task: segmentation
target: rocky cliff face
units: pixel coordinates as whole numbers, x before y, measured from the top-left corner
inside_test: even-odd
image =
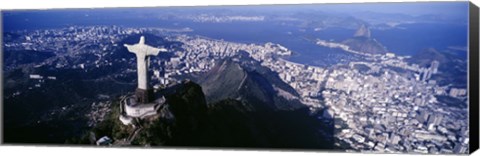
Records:
[[[277,90],[281,90],[287,92],[293,96],[297,96],[296,92],[289,85],[284,83],[282,80],[269,70],[264,69],[259,65],[253,65],[251,64],[247,65],[229,60],[222,60],[213,69],[200,79],[200,83],[209,103],[214,103],[226,99],[235,99],[247,103],[251,103],[258,109],[270,109],[274,110],[279,109],[295,109],[304,106],[297,100],[289,100],[279,95]]]
[[[371,36],[370,28],[369,30],[366,25],[361,25],[361,27],[355,32],[354,37],[363,37],[370,38]]]
[[[206,130],[208,130],[208,123],[207,104],[203,93],[201,87],[197,84],[190,81],[187,81],[183,83],[175,86],[172,94],[167,93],[166,97],[168,105],[162,111],[162,115],[170,114],[170,117],[156,119],[150,122],[145,122],[143,126],[147,129],[139,136],[137,140],[139,144],[159,144],[180,146],[181,145],[190,145],[192,146],[201,145],[205,143],[204,135]]]

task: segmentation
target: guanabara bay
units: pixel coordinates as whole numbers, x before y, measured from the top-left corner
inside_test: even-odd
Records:
[[[467,153],[469,142],[467,76],[468,2],[429,2],[418,3],[323,4],[172,7],[27,10],[2,10],[3,22],[3,142],[9,144],[106,146],[123,147],[183,147],[283,149],[409,153]]]

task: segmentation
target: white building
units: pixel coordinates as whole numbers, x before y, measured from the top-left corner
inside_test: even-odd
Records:
[[[43,76],[36,74],[31,74],[29,75],[30,79],[43,79]]]
[[[150,116],[158,114],[158,111],[165,102],[166,101],[164,97],[159,98],[151,103],[143,104],[138,103],[132,95],[121,100],[121,105],[120,110],[121,108],[121,114],[119,118],[121,122],[125,125],[133,124],[132,123],[133,119],[135,118],[139,118],[141,119]]]

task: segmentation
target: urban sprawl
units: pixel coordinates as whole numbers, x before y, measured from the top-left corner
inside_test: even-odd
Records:
[[[259,44],[247,44],[211,39],[205,37],[185,35],[181,33],[193,31],[191,29],[127,28],[112,26],[94,26],[90,27],[72,27],[60,29],[15,32],[25,37],[11,42],[6,42],[4,46],[6,50],[26,50],[53,51],[60,55],[67,55],[85,53],[92,53],[98,58],[94,61],[79,64],[57,63],[56,68],[83,68],[91,67],[112,66],[112,62],[102,59],[124,37],[132,34],[149,33],[165,36],[168,41],[183,42],[182,48],[186,51],[173,51],[174,57],[166,61],[150,62],[158,65],[152,67],[154,72],[152,79],[157,83],[156,87],[178,81],[177,76],[206,72],[214,66],[217,60],[231,57],[237,55],[241,51],[247,52],[252,58],[273,71],[286,83],[296,90],[300,96],[294,96],[280,89],[276,89],[278,94],[289,99],[297,99],[309,106],[312,111],[319,110],[323,111],[321,118],[335,120],[335,137],[339,140],[336,145],[340,142],[348,144],[355,151],[436,153],[467,153],[469,137],[468,133],[467,108],[451,107],[438,101],[436,96],[448,96],[466,101],[467,95],[466,88],[455,88],[448,86],[439,86],[436,81],[431,79],[432,75],[438,74],[440,63],[432,60],[430,67],[422,67],[416,64],[409,64],[404,60],[410,56],[398,56],[393,53],[381,54],[373,54],[352,50],[346,45],[320,40],[316,40],[316,45],[333,48],[340,48],[347,52],[364,57],[365,61],[351,62],[346,65],[336,65],[329,67],[318,67],[292,62],[282,58],[292,55],[291,51],[281,45],[273,43]],[[45,78],[49,81],[54,81],[57,77],[35,73],[31,73],[30,78],[38,83],[33,87],[40,87]],[[413,76],[405,76],[392,68],[399,68],[407,72],[411,72]],[[122,76],[136,72],[133,68],[113,77]],[[118,58],[118,62],[133,62],[133,58]],[[361,72],[356,66],[366,66],[368,70]],[[84,50],[91,45],[95,45],[94,49]]]

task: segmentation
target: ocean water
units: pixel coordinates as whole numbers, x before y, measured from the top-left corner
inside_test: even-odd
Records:
[[[407,24],[399,25],[398,28],[385,30],[372,30],[372,36],[385,46],[386,46],[388,50],[401,55],[413,55],[418,52],[425,48],[434,48],[438,50],[446,50],[450,47],[465,47],[466,49],[468,38],[468,25],[464,24],[428,23],[418,23],[414,24]],[[458,54],[462,56],[466,56],[466,51],[459,51]]]
[[[323,59],[338,55],[347,55],[343,51],[336,49],[322,47],[315,45],[315,39],[329,40],[335,42],[340,42],[352,36],[355,30],[342,28],[328,28],[321,31],[314,31],[314,28],[305,28],[289,25],[284,25],[274,22],[241,22],[219,23],[201,23],[184,20],[163,20],[156,17],[154,8],[146,8],[144,11],[131,9],[106,9],[102,10],[92,9],[57,10],[43,11],[21,11],[3,12],[3,27],[5,32],[11,31],[56,28],[66,27],[76,25],[83,26],[106,25],[115,25],[129,27],[148,27],[181,28],[190,27],[195,31],[188,34],[205,36],[210,38],[243,43],[252,43],[263,44],[267,42],[271,42],[280,44],[295,52],[295,55],[286,59],[296,62],[315,65],[327,65],[335,62],[324,60],[328,63],[319,63]],[[386,47],[390,51],[400,55],[413,55],[425,48],[434,48],[438,50],[447,50],[451,47],[467,47],[467,24],[418,23],[398,25],[395,29],[380,30],[372,29],[372,36]],[[466,56],[466,51],[454,50],[458,55]]]

